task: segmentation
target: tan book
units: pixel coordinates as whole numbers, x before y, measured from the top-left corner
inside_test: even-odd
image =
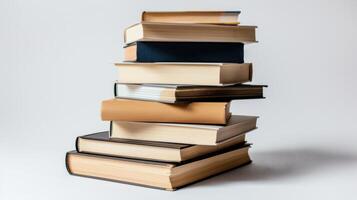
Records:
[[[230,117],[229,108],[230,102],[197,102],[185,104],[168,104],[157,102],[122,99],[111,99],[109,100],[102,101],[101,110],[101,118],[105,121],[127,121],[156,122],[187,123],[210,124],[225,124]]]
[[[67,169],[70,174],[87,177],[127,183],[169,190],[173,190],[209,177],[224,172],[251,162],[248,152],[248,147],[233,147],[224,151],[202,157],[186,162],[178,164],[163,162],[157,162],[123,158],[77,153],[76,151],[68,152],[66,156],[66,163]]]
[[[109,131],[107,131],[78,137],[76,141],[76,149],[78,152],[112,156],[130,158],[169,162],[180,162],[189,160],[197,157],[228,148],[232,146],[245,143],[245,134],[236,136],[217,144],[216,146],[196,145],[169,143],[134,140],[109,138]]]
[[[174,84],[197,85],[220,86],[224,85],[248,82],[252,80],[252,64],[250,63],[237,64],[233,63],[117,63],[118,75],[117,81],[120,83],[134,83],[141,84],[145,83],[158,84]]]
[[[218,24],[235,25],[239,24],[239,18],[240,11],[176,11],[160,12],[146,11],[142,13],[142,22],[150,22],[173,23],[191,23],[212,24]]]
[[[165,142],[189,144],[206,145],[215,145],[228,139],[245,133],[256,128],[256,122],[258,117],[254,116],[244,116],[232,115],[227,124],[225,125],[205,125],[189,124],[167,123],[152,123],[138,122],[116,121],[112,121],[111,126],[111,137],[116,138],[138,140]]]
[[[199,24],[166,23],[161,23],[143,22],[138,24],[133,25],[127,28],[124,33],[124,40],[126,44],[129,44],[138,41],[153,41],[176,42],[184,41],[185,42],[230,42],[251,43],[256,42],[256,38],[255,33],[256,26],[229,26],[221,25]]]

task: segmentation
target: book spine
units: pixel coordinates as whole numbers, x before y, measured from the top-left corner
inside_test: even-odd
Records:
[[[112,121],[110,121],[109,135],[110,139],[112,136],[112,127],[113,129]]]
[[[81,152],[79,150],[79,141],[80,137],[77,137],[75,141],[75,148],[77,152]]]
[[[114,83],[114,97],[118,96],[117,95],[117,83]]]
[[[73,175],[72,171],[70,169],[69,164],[69,160],[70,152],[67,152],[65,156],[65,163],[66,169],[69,174]]]

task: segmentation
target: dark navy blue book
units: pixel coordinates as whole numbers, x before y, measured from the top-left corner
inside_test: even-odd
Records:
[[[206,62],[229,63],[244,63],[244,44],[240,43],[232,43],[210,42],[148,42],[140,41],[135,43],[124,48],[125,61],[144,62]]]

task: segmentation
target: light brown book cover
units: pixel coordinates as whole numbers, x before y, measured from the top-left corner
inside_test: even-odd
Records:
[[[144,11],[142,14],[142,22],[148,22],[171,23],[190,23],[211,24],[216,24],[235,25],[239,24],[238,18],[241,11]]]
[[[91,134],[77,137],[76,142],[76,150],[81,153],[87,153],[101,155],[105,155],[117,157],[133,158],[137,159],[157,161],[168,162],[181,162],[185,161],[214,152],[229,148],[235,145],[245,145],[245,134],[239,135],[219,143],[215,146],[199,145],[179,144],[175,143],[155,142],[138,140],[122,139],[110,138],[108,131]]]
[[[229,109],[230,102],[196,102],[185,104],[168,104],[156,102],[122,99],[111,99],[109,100],[102,101],[101,112],[101,118],[105,121],[124,121],[159,122],[186,123],[211,124],[226,124],[226,123],[230,116]]]
[[[67,170],[70,174],[79,176],[95,178],[138,185],[169,190],[174,190],[221,173],[249,163],[251,162],[248,152],[249,145],[244,146],[238,145],[225,150],[206,155],[186,162],[178,163],[146,161],[146,160],[123,158],[118,157],[79,153],[75,151],[68,152],[66,155],[66,164]]]
[[[165,23],[145,22],[135,24],[125,29],[124,36],[125,44],[129,44],[138,41],[174,41],[178,42],[182,41],[191,42],[228,42],[253,43],[257,42],[255,33],[257,26],[248,26],[244,25],[236,26],[216,25],[206,24],[195,24],[173,23]]]
[[[197,63],[175,62],[140,63],[136,62],[123,62],[121,63],[116,63],[115,65],[117,69],[117,83],[124,83],[147,84],[167,84],[213,86],[222,86],[252,81],[252,76],[253,72],[252,67],[252,63]]]
[[[111,126],[110,137],[113,138],[140,140],[161,142],[165,142],[185,144],[206,145],[217,145],[221,142],[233,137],[244,134],[256,128],[257,116],[246,116],[232,115],[226,125],[214,125],[174,123],[139,122],[125,121],[112,121]]]

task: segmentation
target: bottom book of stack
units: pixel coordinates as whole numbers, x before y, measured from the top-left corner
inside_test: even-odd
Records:
[[[242,144],[237,144],[221,150],[179,163],[153,161],[100,155],[96,154],[82,153],[75,151],[68,152],[66,156],[66,163],[68,172],[74,175],[108,180],[121,182],[169,190],[173,190],[209,177],[249,163],[251,162],[248,152],[250,145],[244,143]]]

